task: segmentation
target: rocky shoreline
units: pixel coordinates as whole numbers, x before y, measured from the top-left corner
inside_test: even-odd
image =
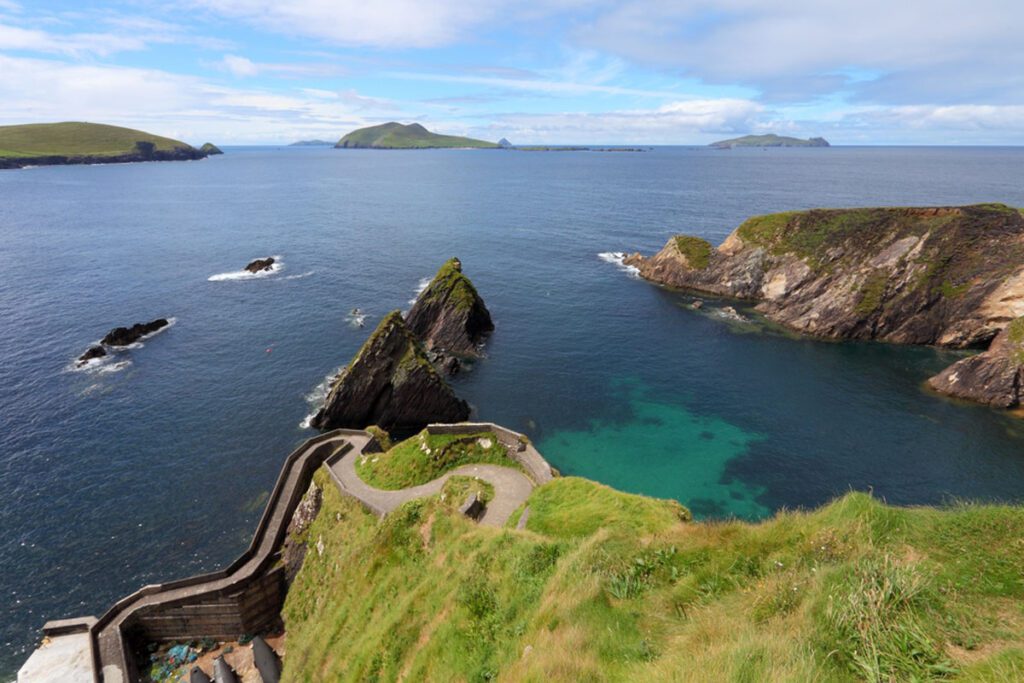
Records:
[[[206,158],[210,154],[194,148],[176,148],[172,150],[154,150],[150,153],[134,152],[117,155],[75,155],[71,156],[59,155],[34,156],[30,157],[0,157],[0,169],[14,169],[38,166],[69,165],[83,165],[129,163],[155,161],[177,161],[198,160]]]
[[[799,211],[747,219],[717,249],[699,237],[674,235],[658,253],[649,257],[633,253],[622,262],[637,269],[641,277],[657,284],[757,302],[755,310],[771,320],[799,332],[826,339],[856,339],[968,349],[992,347],[983,355],[961,361],[929,381],[933,389],[995,406],[1014,407],[1021,401],[1017,388],[1024,358],[1006,341],[992,342],[1024,313],[1024,213],[999,203],[959,207],[885,208]]]

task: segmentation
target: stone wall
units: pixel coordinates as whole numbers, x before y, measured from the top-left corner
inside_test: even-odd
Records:
[[[527,474],[537,486],[550,482],[554,475],[551,466],[540,454],[526,436],[493,423],[460,423],[458,424],[433,424],[426,426],[429,434],[470,434],[485,431],[494,432],[500,442],[506,447],[509,456],[521,465]]]

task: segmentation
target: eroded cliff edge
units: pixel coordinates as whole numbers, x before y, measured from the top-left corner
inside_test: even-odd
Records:
[[[863,339],[909,344],[931,344],[954,348],[983,348],[1024,312],[1024,216],[1021,211],[998,203],[958,207],[844,209],[791,212],[755,217],[744,222],[717,249],[698,237],[675,235],[656,255],[647,258],[635,253],[624,260],[652,282],[758,302],[756,309],[768,318],[797,331],[828,339]],[[991,390],[980,385],[968,390],[968,373],[959,373],[956,393],[936,378],[930,384],[938,390],[1000,406],[1007,401],[992,401]],[[994,344],[989,359],[990,363],[1000,349]]]

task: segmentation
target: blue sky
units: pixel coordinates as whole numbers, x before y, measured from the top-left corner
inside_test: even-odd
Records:
[[[441,132],[526,143],[700,144],[748,132],[775,132],[800,136],[823,135],[836,144],[1024,144],[1024,50],[1019,35],[1024,22],[1024,4],[1017,0],[715,0],[536,0],[214,0],[91,2],[0,0],[0,124],[68,120],[91,120],[135,127],[197,143],[279,143],[314,137],[334,140],[353,128],[394,120],[422,123]]]

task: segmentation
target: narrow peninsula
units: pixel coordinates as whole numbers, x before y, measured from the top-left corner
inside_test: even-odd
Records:
[[[21,168],[28,166],[119,163],[153,161],[197,160],[222,152],[209,142],[200,149],[180,141],[137,130],[102,124],[78,122],[0,126],[0,169]]]
[[[385,124],[358,129],[347,134],[334,146],[340,148],[389,149],[473,148],[478,149],[500,149],[498,144],[466,137],[437,134],[429,131],[418,123],[406,125],[395,122],[390,122]]]
[[[718,149],[727,149],[747,147],[829,147],[830,143],[822,137],[813,137],[805,140],[797,138],[772,134],[750,135],[710,143],[710,147]]]
[[[934,345],[959,349],[984,348],[1006,331],[985,355],[962,363],[932,379],[931,386],[945,393],[1009,408],[1020,404],[1016,379],[1024,366],[1024,355],[1019,350],[1024,322],[1010,324],[1024,314],[1024,216],[1021,211],[998,203],[957,207],[879,208],[798,211],[754,217],[741,224],[717,249],[699,237],[680,235],[670,238],[664,248],[651,258],[633,254],[623,262],[637,268],[641,276],[655,283],[757,302],[756,310],[772,320],[794,330],[822,338],[873,340],[895,343]]]

